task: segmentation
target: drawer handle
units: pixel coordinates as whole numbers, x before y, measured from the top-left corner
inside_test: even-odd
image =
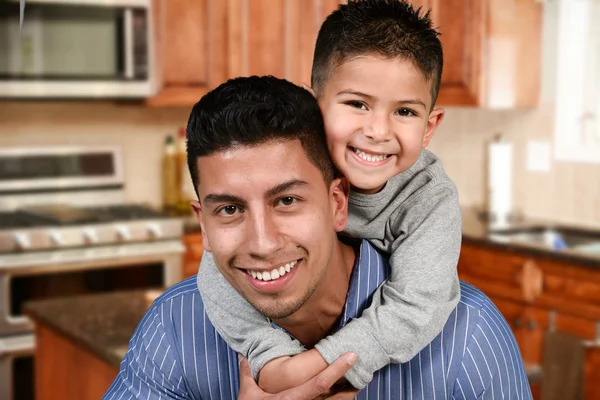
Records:
[[[533,260],[527,260],[524,264],[520,271],[517,272],[516,277],[516,281],[521,287],[521,289],[524,299],[529,302],[533,302],[542,292],[544,279],[542,271]]]

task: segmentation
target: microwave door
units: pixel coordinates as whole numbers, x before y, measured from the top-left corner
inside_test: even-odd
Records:
[[[154,94],[152,66],[151,14],[149,0],[27,0],[25,9],[24,24],[20,27],[19,5],[18,1],[0,2],[0,98],[145,98]]]

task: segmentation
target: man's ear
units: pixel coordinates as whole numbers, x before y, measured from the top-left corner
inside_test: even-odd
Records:
[[[441,123],[443,119],[446,111],[442,108],[437,108],[430,112],[426,129],[423,139],[422,146],[423,148],[427,147],[435,132],[437,128]]]
[[[199,223],[200,223],[202,238],[202,244],[205,250],[211,253],[211,250],[203,220],[202,219],[202,207],[199,201],[194,200],[190,202],[190,204]]]
[[[334,227],[336,232],[342,231],[346,228],[348,212],[348,197],[350,189],[350,184],[346,178],[338,178],[333,180],[330,186],[330,195],[333,215]]]

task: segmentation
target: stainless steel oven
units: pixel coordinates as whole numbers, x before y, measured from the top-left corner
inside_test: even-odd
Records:
[[[119,149],[107,147],[84,148],[0,149],[0,400],[32,400],[34,381],[33,370],[35,345],[33,322],[21,312],[26,301],[132,289],[164,289],[179,281],[182,275],[183,221],[144,205],[128,204],[124,201],[124,186],[122,164]]]
[[[20,7],[19,0],[0,0],[0,98],[144,98],[154,93],[153,53],[151,0],[26,0],[24,11]]]

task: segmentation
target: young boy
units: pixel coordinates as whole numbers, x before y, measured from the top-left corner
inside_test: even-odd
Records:
[[[426,148],[445,112],[434,107],[439,88],[443,61],[442,46],[428,16],[401,0],[351,0],[330,15],[323,24],[317,38],[312,71],[312,87],[323,112],[329,150],[336,167],[351,183],[347,234],[369,239],[378,249],[390,255],[391,279],[379,288],[370,306],[363,314],[307,351],[300,343],[276,328],[222,279],[209,254],[205,252],[198,275],[198,285],[211,322],[232,348],[248,357],[253,374],[263,389],[273,392],[304,382],[346,352],[351,351],[358,355],[358,360],[346,375],[347,382],[361,390],[371,381],[373,373],[389,363],[401,363],[409,361],[438,335],[459,300],[460,290],[456,267],[460,251],[462,223],[456,188],[443,170],[440,161]],[[252,278],[264,280],[280,279],[281,269]]]

